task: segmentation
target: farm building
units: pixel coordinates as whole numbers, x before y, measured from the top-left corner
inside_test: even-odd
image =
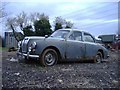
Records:
[[[0,35],[0,47],[2,47],[2,37]]]
[[[112,34],[110,35],[101,35],[97,37],[100,38],[103,44],[108,48],[111,48],[109,47],[116,49],[116,47],[119,47],[117,43],[117,45],[114,44],[118,41],[119,36],[118,38],[119,35]]]
[[[101,38],[102,42],[105,43],[114,43],[112,42],[116,41],[116,35],[114,34],[112,35],[101,35],[97,38]]]
[[[12,47],[17,47],[17,43],[18,43],[13,34],[13,32],[5,32],[5,47],[11,48]]]

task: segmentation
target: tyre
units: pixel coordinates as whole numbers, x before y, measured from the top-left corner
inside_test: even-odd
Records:
[[[95,57],[95,58],[94,62],[99,63],[101,63],[103,59],[102,54],[101,52],[98,52]]]
[[[52,66],[57,63],[58,59],[58,55],[56,51],[53,49],[46,49],[43,53],[41,57],[41,61],[40,59],[42,66]]]

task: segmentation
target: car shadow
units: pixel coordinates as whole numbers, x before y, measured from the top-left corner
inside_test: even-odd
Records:
[[[77,63],[75,64],[80,63],[95,63],[91,60],[84,60],[86,61],[80,60],[82,61],[61,61],[57,63],[60,64],[74,64]]]
[[[56,63],[60,65],[63,64],[87,64],[85,63],[92,64],[97,64],[93,62],[95,61],[91,60],[83,60],[85,61],[82,60],[80,61],[60,61]],[[34,65],[41,66],[40,61],[35,59],[36,60],[30,59],[26,64]],[[107,60],[100,62],[102,63],[109,63],[109,61],[105,61]]]

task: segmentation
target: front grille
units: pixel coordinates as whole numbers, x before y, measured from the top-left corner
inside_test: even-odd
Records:
[[[27,52],[27,44],[23,43],[22,48],[22,52]]]
[[[22,52],[25,53],[27,52],[28,46],[27,48],[28,40],[29,39],[24,39],[22,43]]]

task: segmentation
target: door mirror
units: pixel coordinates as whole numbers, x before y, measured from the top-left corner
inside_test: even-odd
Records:
[[[48,35],[45,35],[45,38],[48,38]]]

